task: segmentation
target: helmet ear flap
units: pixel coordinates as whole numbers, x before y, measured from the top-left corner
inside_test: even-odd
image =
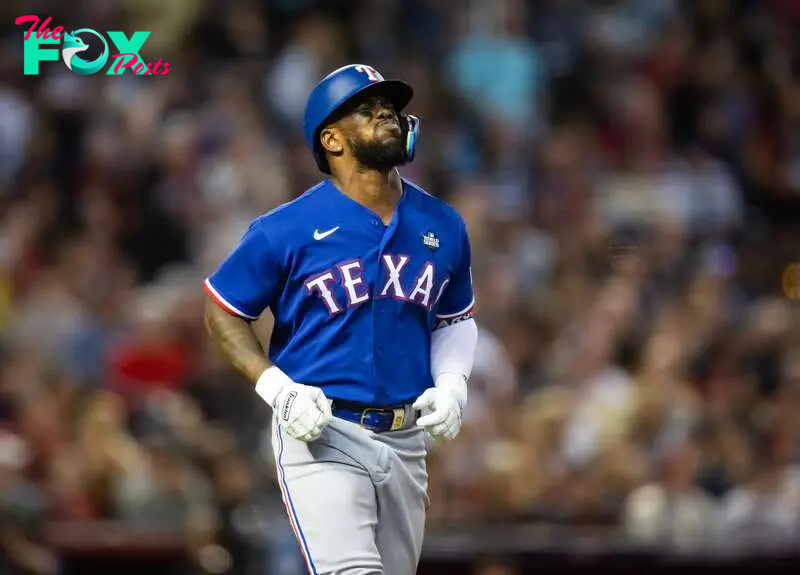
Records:
[[[410,115],[403,115],[399,115],[403,131],[405,143],[405,161],[410,163],[414,159],[416,144],[419,133],[420,120],[416,116]]]

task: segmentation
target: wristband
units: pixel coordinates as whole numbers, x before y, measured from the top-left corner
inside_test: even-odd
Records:
[[[445,372],[436,376],[435,385],[438,388],[446,389],[451,392],[462,410],[466,405],[468,393],[467,382],[467,378],[465,375],[453,372]]]
[[[278,396],[281,391],[286,385],[295,383],[281,370],[276,366],[271,366],[264,371],[259,377],[255,385],[255,391],[269,406],[274,408]]]

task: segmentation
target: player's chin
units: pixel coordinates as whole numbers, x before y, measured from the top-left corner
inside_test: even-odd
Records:
[[[381,149],[383,154],[389,156],[399,155],[403,148],[403,142],[400,134],[388,134],[376,140]]]

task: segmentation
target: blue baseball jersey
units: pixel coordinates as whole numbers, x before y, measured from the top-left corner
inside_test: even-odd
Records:
[[[269,360],[297,382],[322,388],[328,398],[352,401],[371,406],[395,406],[411,402],[433,384],[430,365],[431,334],[437,328],[471,317],[474,300],[471,273],[470,243],[463,220],[452,207],[403,179],[403,192],[392,220],[388,226],[372,211],[342,193],[328,179],[305,192],[302,196],[254,220],[236,247],[204,282],[207,293],[228,312],[249,320],[257,319],[266,308],[272,311],[275,321],[268,353]]]

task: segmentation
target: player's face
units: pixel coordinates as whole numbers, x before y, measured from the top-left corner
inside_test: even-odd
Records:
[[[381,171],[387,171],[403,162],[404,145],[398,116],[390,102],[382,97],[376,96],[355,102],[353,110],[339,122],[339,127],[350,151],[355,160],[364,167]]]

